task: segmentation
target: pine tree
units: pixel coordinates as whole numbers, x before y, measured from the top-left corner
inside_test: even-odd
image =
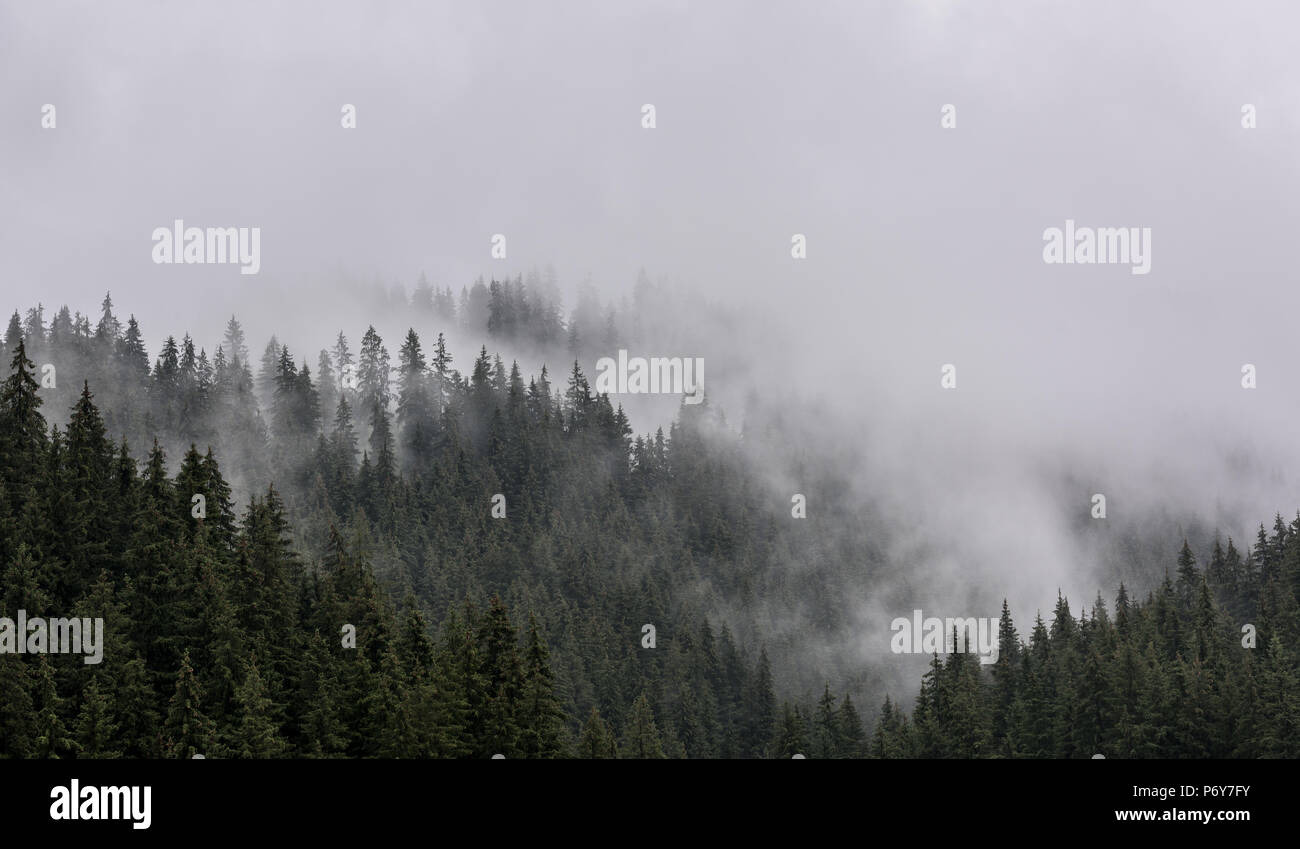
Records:
[[[359,403],[363,410],[370,410],[377,406],[386,412],[390,402],[390,357],[373,325],[364,335],[356,371],[357,387],[359,394]]]
[[[1004,597],[999,623],[998,636],[998,654],[992,670],[993,684],[993,710],[992,733],[995,744],[1004,756],[1012,755],[1010,743],[1007,738],[1011,731],[1012,716],[1020,681],[1019,676],[1021,665],[1021,648],[1018,634],[1013,623],[1008,604]]]
[[[520,731],[519,748],[524,757],[543,758],[555,758],[561,755],[561,735],[564,719],[563,711],[554,692],[554,681],[550,666],[550,653],[539,632],[535,618],[530,614],[527,645],[525,653],[524,683],[520,701],[519,718]]]
[[[633,703],[624,734],[624,741],[620,749],[623,757],[635,759],[661,759],[665,757],[660,737],[655,721],[653,711],[646,695],[643,691]]]
[[[24,333],[19,313],[16,309],[11,316],[7,329],[5,337],[5,349],[8,351],[15,351],[20,342],[25,343]]]
[[[112,307],[111,293],[107,293],[101,305],[101,318],[96,328],[96,337],[102,344],[101,350],[111,351],[121,332],[121,327],[120,323],[113,314]]]
[[[37,733],[31,693],[32,681],[24,658],[15,654],[0,654],[0,755],[21,758],[29,757],[36,742]]]
[[[109,698],[101,692],[98,681],[92,678],[83,694],[82,702],[75,726],[75,745],[78,757],[115,759],[121,757],[121,752],[115,748],[118,731],[118,727],[113,718],[112,704]]]
[[[8,513],[19,513],[21,499],[26,497],[29,488],[36,484],[39,469],[48,447],[46,421],[39,411],[42,404],[36,379],[34,363],[27,358],[25,344],[20,335],[12,346],[14,352],[10,367],[12,373],[0,389],[0,466],[5,491],[10,497]]]
[[[783,706],[782,717],[771,746],[771,756],[780,759],[790,759],[797,755],[803,755],[806,759],[809,746],[806,719],[796,707],[787,703]],[[825,757],[835,757],[833,752]]]
[[[866,757],[867,751],[867,742],[862,721],[853,703],[850,695],[846,693],[840,707],[837,720],[842,743],[842,757],[856,759]]]
[[[615,737],[601,717],[598,709],[593,706],[587,720],[584,724],[577,752],[577,757],[585,759],[613,759],[619,757],[618,749]]]
[[[836,699],[830,692],[829,684],[827,684],[821,697],[818,702],[814,720],[813,739],[811,748],[814,757],[818,759],[835,759],[843,757],[843,747]]]
[[[266,685],[255,660],[250,659],[247,665],[244,680],[235,692],[235,701],[238,707],[238,717],[235,732],[227,746],[234,756],[245,758],[273,758],[282,756],[285,752],[285,742],[281,739],[274,716],[274,704],[268,694]]]
[[[448,351],[444,335],[440,331],[436,342],[434,355],[431,365],[436,411],[441,414],[449,399],[451,387],[450,376],[450,368],[453,360],[451,355]]]
[[[479,634],[482,663],[480,673],[485,684],[487,696],[485,710],[486,736],[482,742],[484,754],[505,754],[507,758],[518,756],[521,730],[517,713],[523,689],[523,671],[517,644],[517,635],[499,598],[494,595]]]
[[[118,347],[118,356],[126,379],[131,385],[142,386],[149,376],[149,361],[141,330],[135,316],[131,315],[128,321],[127,328]]]
[[[58,759],[74,749],[75,741],[69,737],[60,714],[63,700],[58,695],[55,683],[53,668],[47,656],[42,654],[35,674],[34,691],[37,697],[34,701],[35,720],[32,756],[45,759]]]
[[[1198,592],[1201,581],[1201,577],[1196,565],[1196,560],[1185,538],[1178,557],[1178,563],[1177,592],[1180,608],[1185,611],[1190,611]]]
[[[192,669],[188,649],[183,655],[174,693],[169,703],[167,717],[163,729],[166,757],[191,759],[195,754],[210,754],[213,749],[213,736],[211,723],[203,712],[201,689]]]
[[[769,743],[776,730],[776,704],[768,658],[765,648],[760,653],[758,668],[746,687],[741,702],[744,713],[742,724],[741,736],[745,743],[744,756],[750,758],[766,758]]]

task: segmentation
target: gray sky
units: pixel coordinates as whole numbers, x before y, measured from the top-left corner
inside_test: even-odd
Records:
[[[1068,470],[1080,479],[1079,512],[1092,492],[1109,493],[1112,515],[1170,502],[1218,521],[1238,514],[1250,522],[1296,510],[1297,290],[1293,255],[1300,200],[1300,66],[1295,5],[1125,2],[585,3],[36,3],[0,1],[0,286],[6,311],[41,301],[95,314],[104,291],[141,319],[153,354],[162,335],[190,330],[211,352],[227,315],[238,312],[256,352],[272,330],[314,352],[342,325],[356,344],[366,320],[335,294],[341,272],[412,286],[421,271],[458,291],[475,278],[553,265],[567,285],[587,277],[607,297],[627,292],[641,268],[747,315],[733,335],[708,342],[726,369],[710,369],[707,380],[727,400],[760,379],[797,404],[827,404],[820,446],[855,445],[866,453],[860,484],[943,553],[920,556],[900,542],[899,559],[972,585],[1006,586],[1007,552],[1016,552],[1014,602],[1027,609],[1052,603],[1058,585],[1090,600],[1097,587],[1049,478]],[[261,274],[242,277],[234,266],[153,265],[150,233],[180,217],[194,226],[260,226]],[[1152,272],[1136,277],[1124,266],[1044,265],[1042,232],[1070,218],[1082,226],[1152,228]],[[957,365],[958,389],[939,390],[940,364]],[[491,234],[507,235],[508,259],[489,259]],[[1240,388],[1241,364],[1257,365],[1259,389]],[[808,259],[790,258],[791,234],[807,234]],[[356,104],[358,128],[340,128],[342,104]],[[40,128],[43,103],[57,106],[57,130]],[[641,128],[641,104],[657,106],[657,128]],[[1258,128],[1242,129],[1241,107],[1255,104]],[[957,128],[940,128],[942,105],[956,106]]]

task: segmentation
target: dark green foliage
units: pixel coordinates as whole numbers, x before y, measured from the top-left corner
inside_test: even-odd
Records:
[[[1300,522],[1276,522],[1244,553],[1229,539],[1199,562],[1189,543],[1177,556],[1177,571],[1140,603],[1121,585],[1112,616],[1100,601],[1077,617],[1063,596],[1023,643],[1004,605],[998,662],[983,667],[969,653],[934,657],[910,714],[888,697],[868,732],[855,704],[874,705],[881,692],[817,668],[795,681],[793,648],[765,636],[748,612],[799,606],[825,633],[844,633],[855,606],[812,570],[779,568],[814,558],[856,569],[873,547],[853,532],[817,533],[861,524],[823,491],[816,518],[790,523],[757,467],[760,432],[736,439],[709,404],[685,405],[668,431],[634,436],[622,409],[597,392],[576,360],[554,384],[545,366],[533,377],[484,347],[458,372],[443,334],[426,350],[414,328],[403,339],[394,375],[378,332],[368,328],[355,359],[342,333],[312,371],[273,338],[255,374],[241,326],[232,318],[212,359],[186,335],[167,338],[152,367],[136,320],[121,324],[106,297],[98,323],[60,309],[47,328],[40,310],[13,320],[5,337],[10,367],[0,389],[0,610],[105,618],[104,662],[0,654],[0,756],[33,757],[597,757],[1091,757],[1293,757],[1300,753]],[[539,280],[477,283],[457,306],[450,290],[426,289],[415,306],[422,320],[458,321],[520,350],[547,353],[568,342],[575,356],[616,344],[633,328],[626,317],[582,300],[568,327]],[[33,353],[59,363],[59,388],[41,388]],[[657,627],[657,648],[640,647],[642,624]],[[1257,628],[1257,649],[1241,648],[1241,625]],[[495,494],[505,496],[506,520],[490,513]]]
[[[1262,531],[1252,558],[1258,568],[1247,571],[1230,540],[1227,552],[1216,542],[1205,573],[1197,569],[1195,556],[1185,541],[1177,558],[1177,583],[1167,578],[1144,603],[1133,603],[1121,584],[1113,622],[1100,598],[1089,613],[1074,618],[1065,599],[1059,597],[1050,628],[1039,617],[1027,645],[1019,642],[1005,603],[1000,627],[1001,651],[990,672],[982,674],[971,655],[954,653],[942,664],[936,655],[922,685],[909,733],[903,713],[886,698],[870,749],[874,757],[1031,757],[1084,758],[1100,752],[1107,757],[1184,758],[1296,757],[1300,752],[1296,734],[1300,726],[1300,668],[1290,647],[1300,638],[1295,587],[1298,547],[1293,529],[1278,522],[1271,538]],[[1255,647],[1247,645],[1244,627],[1258,631]]]

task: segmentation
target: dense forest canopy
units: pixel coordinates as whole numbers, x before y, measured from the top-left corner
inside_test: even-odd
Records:
[[[452,291],[420,284],[409,308],[422,324],[480,328],[491,341],[567,357],[570,366],[526,375],[484,346],[462,362],[441,332],[398,339],[395,358],[372,326],[354,343],[341,331],[314,355],[271,340],[255,360],[234,316],[212,354],[189,337],[168,337],[152,362],[135,318],[120,321],[108,296],[96,321],[62,307],[48,322],[40,306],[11,318],[4,340],[8,370],[0,397],[0,610],[104,618],[103,663],[60,654],[0,654],[0,754],[21,757],[193,756],[602,757],[881,757],[1296,756],[1300,713],[1300,519],[1263,529],[1249,551],[1216,542],[1203,569],[1187,542],[1169,575],[1138,602],[1126,588],[1075,617],[1065,599],[1022,640],[1004,604],[998,661],[984,668],[969,653],[935,657],[914,701],[872,673],[824,669],[806,646],[766,627],[768,610],[794,607],[820,634],[843,635],[853,621],[844,575],[885,565],[871,527],[834,496],[844,482],[814,468],[820,509],[798,520],[756,448],[778,434],[733,430],[714,404],[682,405],[669,428],[635,435],[625,411],[593,388],[579,361],[619,343],[631,322],[617,311],[585,303],[566,321],[553,294],[516,279]]]

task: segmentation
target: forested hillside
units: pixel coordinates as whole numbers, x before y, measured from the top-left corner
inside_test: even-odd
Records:
[[[936,654],[923,681],[912,717],[886,701],[870,750],[875,757],[1060,757],[1247,758],[1300,756],[1300,605],[1300,517],[1288,525],[1278,516],[1271,537],[1260,527],[1256,547],[1244,558],[1229,539],[1226,549],[1217,541],[1205,570],[1199,569],[1188,545],[1182,546],[1175,579],[1168,576],[1143,602],[1134,602],[1121,584],[1112,615],[1101,597],[1076,619],[1064,597],[1058,600],[1050,625],[1036,618],[1027,644],[1022,642],[1005,605],[999,626],[1000,655],[987,673],[970,654],[953,652],[942,662]]]
[[[106,297],[97,323],[62,308],[47,325],[40,307],[12,318],[4,340],[10,366],[0,399],[0,583],[5,610],[105,618],[103,664],[87,665],[78,655],[0,655],[0,754],[21,757],[191,756],[610,757],[1107,756],[1295,755],[1300,523],[1278,526],[1243,558],[1231,543],[1200,573],[1186,547],[1177,575],[1139,605],[1121,593],[1112,618],[1101,602],[1077,621],[1062,598],[1050,627],[1038,622],[1024,648],[1004,613],[1001,657],[989,670],[961,653],[934,662],[911,717],[886,700],[872,740],[847,689],[884,699],[887,691],[874,677],[820,678],[820,700],[775,680],[768,648],[794,667],[792,644],[770,646],[756,610],[795,607],[827,634],[843,633],[852,601],[836,593],[837,575],[881,563],[866,526],[826,496],[816,517],[791,519],[789,493],[773,486],[752,449],[710,404],[683,405],[669,431],[634,435],[624,411],[593,391],[579,364],[527,376],[483,347],[461,370],[442,333],[405,335],[394,358],[372,327],[354,350],[342,332],[312,357],[271,340],[255,364],[236,318],[211,356],[188,336],[168,338],[152,362],[134,317],[122,324]],[[456,306],[450,292],[423,289],[432,320],[482,321],[490,338],[580,350],[582,323],[519,284],[493,284]],[[1242,622],[1258,628],[1258,649],[1241,647]],[[823,572],[790,568],[801,561],[831,564]]]
[[[427,355],[413,330],[403,342],[395,368],[377,333],[367,332],[355,356],[342,335],[318,359],[317,377],[283,346],[269,345],[255,378],[237,320],[214,356],[170,338],[150,368],[136,321],[119,324],[107,299],[96,327],[62,309],[46,331],[39,318],[9,328],[12,371],[4,393],[5,597],[8,610],[103,611],[111,641],[101,667],[82,666],[80,657],[0,657],[15,685],[6,691],[4,752],[21,755],[115,752],[147,756],[171,752],[515,756],[575,753],[686,756],[759,756],[767,753],[777,708],[763,646],[744,646],[706,616],[711,590],[755,594],[748,555],[771,534],[732,518],[758,514],[736,459],[706,449],[707,405],[696,407],[670,430],[633,439],[623,413],[593,394],[576,364],[561,391],[545,371],[528,381],[482,349],[466,377],[454,369],[442,338]],[[223,470],[234,467],[243,480],[272,480],[244,506],[235,507]],[[70,391],[68,374],[86,375],[65,427],[56,415]],[[61,383],[41,389],[36,361],[55,363]],[[340,627],[355,624],[357,651],[341,647]],[[174,475],[164,445],[187,443]],[[206,517],[193,518],[193,495],[204,495]],[[655,648],[643,647],[645,624],[657,629]],[[844,714],[861,731],[851,703]]]

